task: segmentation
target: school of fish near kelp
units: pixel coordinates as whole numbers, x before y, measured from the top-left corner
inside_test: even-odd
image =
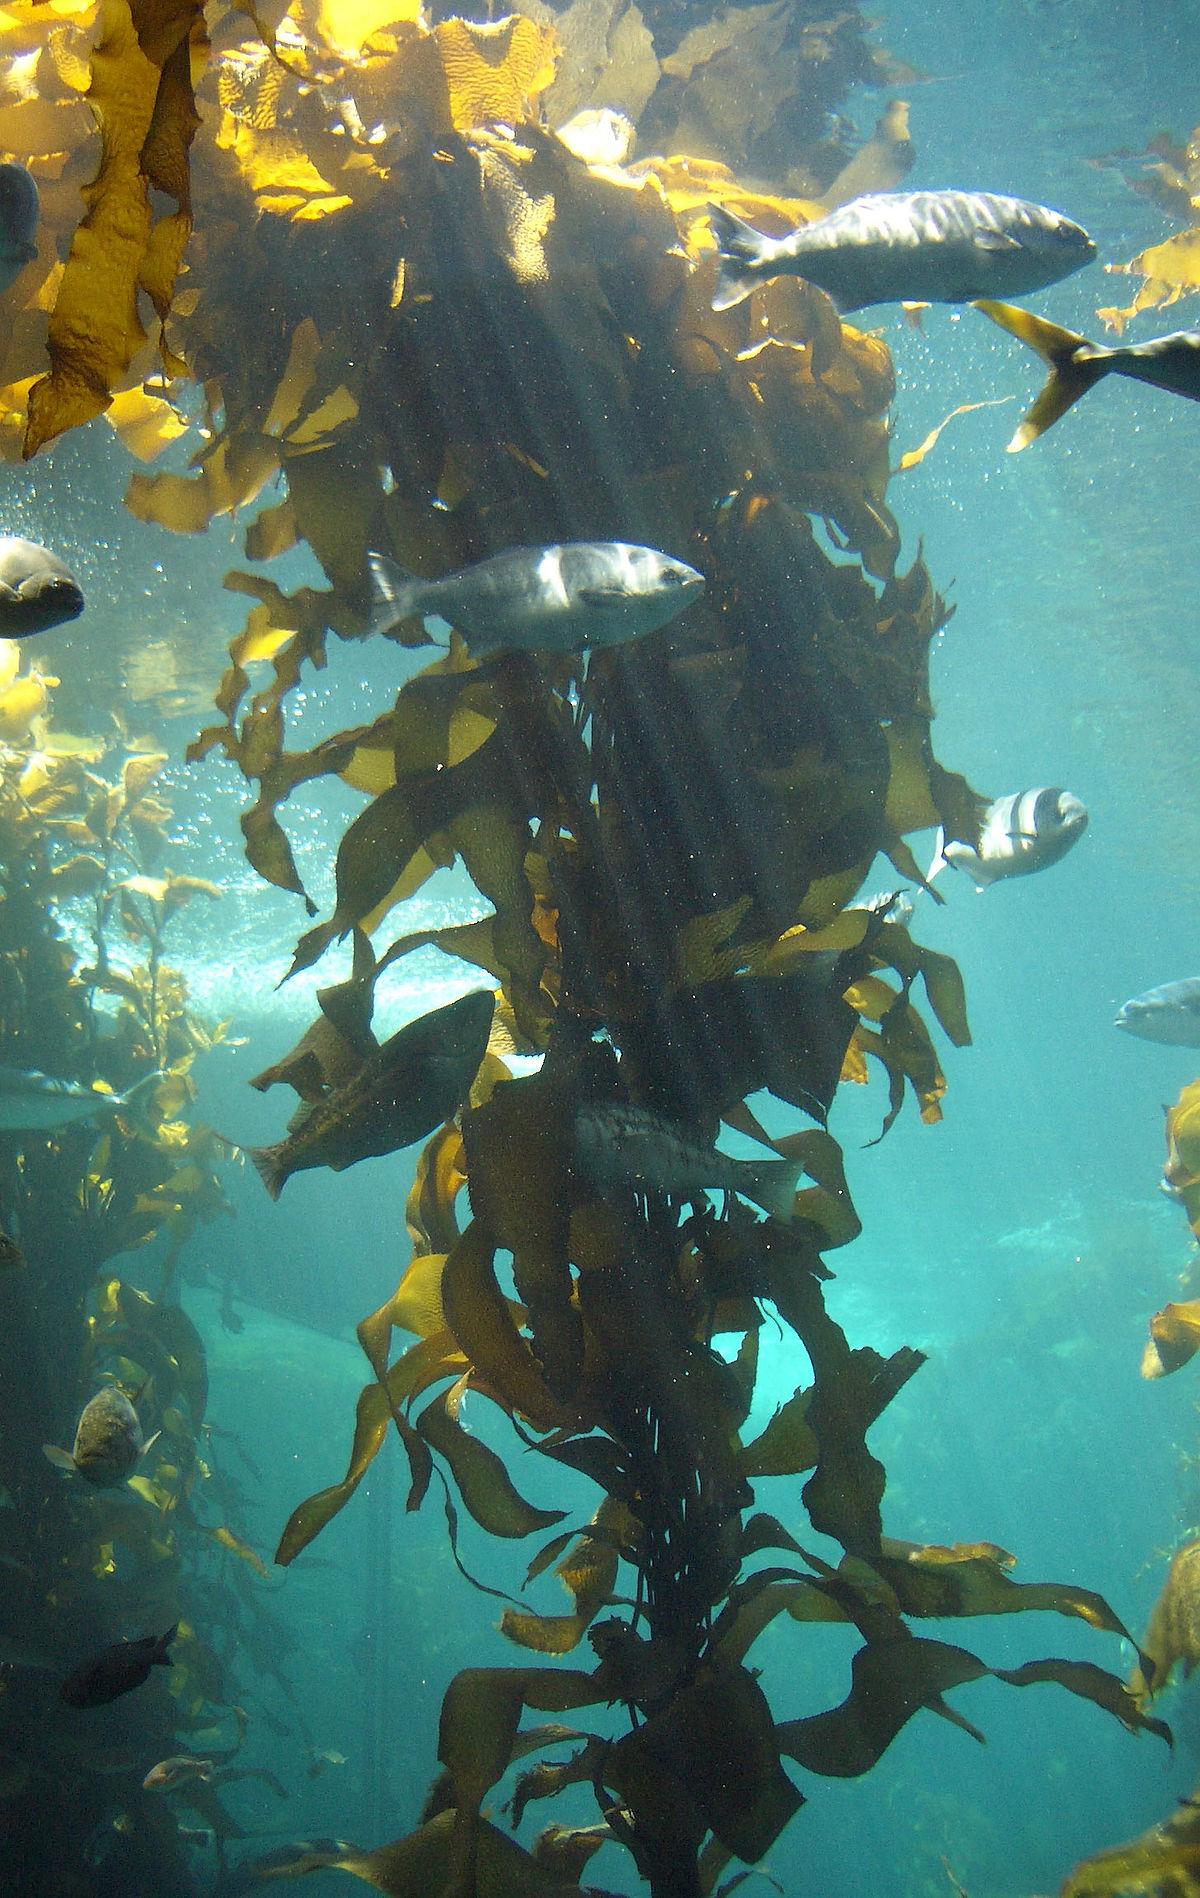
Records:
[[[789,230],[815,214],[812,199],[739,183],[737,165],[770,153],[774,121],[800,123],[806,48],[822,35],[821,85],[870,70],[855,13],[789,30],[772,7],[749,9],[781,84],[754,126],[718,23],[700,22],[660,61],[638,8],[601,5],[429,25],[410,0],[335,0],[251,9],[163,0],[43,3],[0,21],[13,84],[0,107],[0,143],[31,166],[43,190],[41,245],[0,361],[2,439],[25,454],[100,412],[143,460],[183,434],[198,399],[205,433],[192,473],[136,473],[127,503],[140,518],[195,532],[282,480],[287,493],[253,520],[230,588],[253,601],[193,759],[223,752],[257,791],[242,823],[250,864],[313,910],[287,839],[288,799],[334,775],[367,800],[337,850],[335,908],[298,939],[294,972],[349,937],[354,959],[295,1052],[269,1076],[317,1106],[375,1055],[370,1021],[379,974],[429,942],[473,965],[496,996],[492,1036],[461,1112],[428,1139],[407,1208],[412,1264],[358,1331],[366,1362],[345,1479],[297,1505],[275,1558],[286,1564],[345,1506],[394,1427],[408,1460],[412,1509],[437,1479],[454,1539],[458,1504],[493,1535],[555,1533],[529,1564],[566,1584],[573,1613],[506,1608],[501,1625],[524,1657],[457,1675],[442,1706],[439,1785],[417,1830],[377,1848],[311,1851],[272,1875],[338,1866],[393,1896],[572,1893],[601,1846],[624,1848],[656,1898],[715,1892],[731,1860],[758,1861],[794,1815],[822,1777],[865,1773],[919,1708],[969,1726],[942,1696],[970,1679],[1059,1684],[1135,1730],[1167,1731],[1112,1671],[1050,1657],[1002,1670],[911,1623],[1046,1608],[1128,1639],[1108,1604],[1084,1587],[1017,1582],[994,1544],[924,1547],[883,1536],[884,1472],[865,1436],[922,1356],[853,1347],[823,1306],[824,1257],[859,1231],[830,1115],[838,1087],[884,1068],[892,1123],[908,1094],[935,1121],[946,1085],[924,1011],[960,1046],[970,1038],[959,971],[880,907],[850,907],[880,850],[904,882],[924,882],[905,838],[929,827],[974,843],[988,801],[933,756],[927,656],[948,612],[919,556],[905,571],[888,499],[889,351],[800,278],[775,279],[746,306],[714,313],[709,205]],[[502,652],[475,663],[458,637],[368,722],[299,751],[285,746],[285,709],[333,637],[371,637],[370,553],[439,576],[506,548],[599,540],[668,550],[704,575],[704,596],[651,638],[589,655]],[[119,826],[147,825],[148,766],[134,759],[100,802],[81,767],[28,762],[83,833],[71,878],[150,945],[145,987],[119,1001],[143,1027],[137,1057],[96,1077],[76,1058],[86,1012],[25,1065],[124,1087],[152,1068],[182,1113],[191,1016],[160,962],[158,935],[184,880],[115,862]],[[710,1143],[723,1120],[804,1173],[788,1221],[644,1180],[600,1190],[572,1136],[625,1113]],[[127,1398],[153,1373],[157,1402],[185,1424],[173,1476],[146,1476],[163,1521],[189,1497],[204,1397],[191,1341],[152,1342],[181,1315],[111,1279],[86,1318],[91,1350],[112,1330]],[[139,1158],[132,1219],[189,1218],[211,1158],[145,1186],[148,1158],[204,1138],[184,1129],[27,1149],[3,1206],[25,1250],[37,1226],[36,1169],[79,1160],[112,1232],[126,1144]],[[775,1721],[749,1656],[754,1639],[776,1618],[853,1624],[863,1637],[844,1704]],[[704,123],[712,156],[588,164],[542,121],[592,103],[606,64],[622,109],[668,131]],[[590,1478],[604,1498],[582,1533],[523,1498],[506,1464],[458,1421],[467,1390],[509,1415],[518,1445]],[[565,1731],[521,1722],[524,1711],[572,1718],[572,1758],[523,1770],[512,1793],[514,1817],[576,1783],[595,1789],[598,1823],[520,1846],[481,1811],[512,1765]],[[795,1333],[812,1373],[754,1442],[746,1442],[763,1299]],[[457,858],[490,908],[480,920],[432,932],[404,929],[404,899]],[[845,1551],[832,1567],[757,1501],[760,1480],[806,1473],[807,1521]],[[285,595],[260,566],[303,541],[329,583]],[[763,1088],[819,1124],[771,1141],[746,1104]],[[129,1597],[161,1643],[172,1614],[133,1571]],[[579,1730],[578,1711],[611,1704],[630,1715],[617,1739]],[[873,154],[886,186],[907,164],[895,118]],[[45,893],[33,894],[38,942],[65,968]],[[108,976],[101,938],[91,975],[63,990],[72,1007]],[[216,1700],[195,1635],[194,1718]],[[72,1293],[77,1324],[99,1260],[87,1257]],[[203,1779],[187,1795],[216,1827],[221,1809]],[[812,162],[813,198],[847,157]],[[39,875],[65,875],[39,832]],[[225,1551],[253,1555],[228,1527],[211,1527]]]

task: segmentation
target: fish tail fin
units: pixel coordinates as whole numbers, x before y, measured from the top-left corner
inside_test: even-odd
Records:
[[[245,1147],[241,1149],[252,1162],[272,1200],[277,1200],[289,1175],[286,1160],[283,1153],[283,1142],[276,1145],[261,1147]]]
[[[802,1161],[789,1158],[775,1160],[742,1162],[742,1191],[770,1215],[786,1224],[792,1220],[796,1192],[803,1167]]]
[[[372,612],[367,632],[389,634],[406,623],[422,625],[421,615],[417,604],[422,583],[416,575],[393,560],[375,551],[367,551],[367,562],[371,580]]]
[[[972,305],[1035,351],[1050,367],[1050,374],[1037,399],[1022,420],[1006,448],[1009,453],[1020,452],[1056,423],[1092,386],[1113,368],[1113,352],[1096,348],[1086,337],[1061,327],[1016,306],[981,298]]]
[[[114,1111],[133,1117],[145,1114],[154,1093],[163,1081],[168,1078],[164,1070],[159,1069],[151,1071],[121,1095],[111,1097],[110,1104]]]
[[[145,1457],[162,1435],[161,1430],[157,1430],[153,1434],[143,1445],[140,1455]]]
[[[717,276],[712,299],[712,310],[721,311],[737,305],[747,297],[765,273],[764,265],[769,263],[776,242],[736,215],[713,203],[708,203],[707,214],[717,247]]]
[[[170,1666],[173,1664],[168,1650],[178,1634],[180,1625],[177,1621],[171,1628],[158,1638],[150,1665]]]
[[[939,827],[936,838],[934,855],[925,873],[925,882],[926,886],[930,885],[934,879],[949,866],[949,860],[945,854],[946,837],[944,827]]]
[[[77,1474],[77,1466],[73,1457],[65,1450],[56,1445],[43,1444],[43,1453],[47,1460],[57,1468],[67,1474]]]

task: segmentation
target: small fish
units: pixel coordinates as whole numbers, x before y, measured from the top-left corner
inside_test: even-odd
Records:
[[[1089,339],[1005,303],[976,298],[973,305],[1004,329],[1029,346],[1050,365],[1050,374],[1041,392],[1007,445],[1007,453],[1019,452],[1043,434],[1097,382],[1110,373],[1121,375],[1200,402],[1200,331],[1178,331],[1138,344],[1108,348],[1095,345]]]
[[[574,1128],[574,1156],[577,1173],[601,1193],[628,1191],[661,1193],[688,1199],[705,1189],[732,1191],[747,1197],[782,1222],[790,1221],[801,1164],[784,1158],[762,1161],[734,1159],[696,1141],[685,1126],[651,1110],[621,1104],[580,1109]]]
[[[0,1271],[25,1268],[27,1262],[20,1246],[9,1234],[0,1229]]]
[[[437,580],[421,580],[378,553],[368,553],[376,606],[374,629],[389,634],[406,621],[438,617],[461,633],[475,658],[506,650],[565,653],[618,645],[650,633],[673,618],[703,590],[703,576],[689,565],[651,548],[619,542],[582,542],[508,550]]]
[[[161,1636],[148,1636],[111,1645],[70,1674],[59,1688],[59,1698],[68,1705],[84,1708],[105,1704],[137,1688],[148,1678],[153,1666],[172,1666],[168,1649],[178,1633],[178,1623]]]
[[[1008,877],[1032,874],[1058,862],[1082,835],[1088,824],[1088,811],[1079,799],[1058,787],[1042,787],[996,799],[984,813],[977,847],[960,840],[946,841],[944,831],[939,829],[935,854],[926,877],[928,883],[948,865],[965,870],[979,890]]]
[[[826,292],[843,313],[886,302],[963,303],[995,291],[1018,296],[1056,282],[1090,262],[1096,245],[1080,226],[1049,208],[1006,196],[948,190],[863,195],[781,239],[770,238],[723,208],[710,204],[707,210],[717,244],[719,270],[711,307],[718,312],[741,302],[760,283],[783,274],[799,276]]]
[[[78,617],[85,607],[84,595],[77,581],[58,557],[39,544],[18,537],[0,536],[0,637],[17,638],[32,635]],[[4,268],[0,251],[0,277]]]
[[[1180,980],[1153,988],[1125,1002],[1116,1015],[1114,1025],[1139,1038],[1171,1046],[1200,1047],[1200,976]]]
[[[125,1481],[140,1457],[157,1440],[158,1432],[146,1443],[133,1402],[115,1386],[106,1386],[91,1398],[81,1413],[71,1454],[55,1445],[43,1445],[43,1453],[55,1466],[69,1472],[76,1472],[95,1487],[108,1487]]]
[[[354,1077],[319,1101],[302,1104],[285,1139],[269,1147],[244,1148],[274,1200],[291,1174],[318,1166],[341,1172],[361,1160],[395,1152],[422,1138],[454,1114],[470,1087],[484,1055],[495,1008],[491,990],[476,990],[410,1023],[374,1052]]]
[[[35,180],[24,165],[12,161],[0,164],[0,292],[9,289],[22,270],[37,254],[36,233],[39,215],[39,194]]]
[[[555,136],[574,155],[590,165],[621,166],[630,154],[636,137],[636,128],[626,116],[613,108],[582,108],[556,129]]]
[[[195,1779],[206,1783],[211,1780],[215,1764],[210,1759],[179,1755],[166,1758],[157,1763],[146,1775],[142,1783],[144,1790],[168,1790],[186,1781]]]
[[[42,1131],[47,1132],[109,1112],[120,1113],[137,1112],[143,1100],[165,1078],[160,1071],[148,1075],[125,1093],[102,1093],[85,1086],[46,1075],[0,1064],[0,1133]]]

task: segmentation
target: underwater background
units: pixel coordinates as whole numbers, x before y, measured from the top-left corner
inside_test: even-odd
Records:
[[[1036,387],[1040,365],[971,311],[935,307],[913,328],[893,306],[857,319],[883,335],[895,361],[894,446],[912,448],[957,405],[1010,398],[955,420],[932,452],[888,487],[908,566],[918,547],[956,613],[935,640],[931,668],[938,756],[990,795],[1048,782],[1071,788],[1090,811],[1088,835],[1051,871],[977,894],[964,876],[943,876],[944,908],[919,897],[914,933],[956,959],[966,982],[974,1046],[942,1051],[949,1086],[940,1125],[906,1113],[875,1148],[885,1088],[842,1089],[833,1120],[864,1232],[834,1257],[826,1304],[854,1343],[929,1354],[871,1435],[888,1472],[884,1528],[917,1542],[990,1541],[1019,1555],[1018,1574],[1099,1589],[1131,1630],[1144,1629],[1171,1551],[1200,1526],[1193,1374],[1145,1382],[1138,1371],[1148,1315],[1175,1295],[1193,1248],[1182,1213],[1159,1193],[1163,1109],[1195,1075],[1195,1054],[1119,1035],[1112,1018],[1128,995],[1200,971],[1192,879],[1200,851],[1195,755],[1200,538],[1196,531],[1197,412],[1191,405],[1113,378],[1027,453],[1008,459],[1003,446]],[[220,886],[220,902],[189,905],[170,941],[197,1011],[231,1028],[195,1065],[195,1116],[241,1143],[279,1137],[279,1101],[246,1085],[294,1043],[327,965],[280,987],[301,918],[295,898],[265,886],[243,862],[237,822],[245,787],[218,760],[184,764],[243,613],[221,584],[243,522],[179,538],[124,512],[127,459],[99,420],[24,465],[0,467],[0,525],[56,549],[85,587],[86,617],[37,641],[64,728],[97,730],[111,710],[170,753],[163,779],[184,869]],[[405,1515],[406,1469],[389,1441],[349,1506],[291,1567],[249,1579],[268,1609],[226,1656],[248,1727],[238,1764],[272,1775],[230,1788],[230,1866],[293,1840],[384,1841],[415,1826],[432,1773],[442,1692],[460,1667],[512,1664],[490,1603],[455,1571],[437,1501]],[[874,36],[923,77],[900,88],[856,88],[840,107],[868,135],[888,90],[907,93],[916,159],[906,187],[985,188],[1060,207],[1095,237],[1098,263],[1037,296],[1039,313],[1101,341],[1097,304],[1124,300],[1126,282],[1099,269],[1159,241],[1171,226],[1103,156],[1200,120],[1200,12],[1185,0],[1115,7],[1082,0],[887,0]],[[805,1783],[807,1803],[764,1862],[785,1892],[937,1894],[954,1878],[974,1898],[1053,1892],[1078,1860],[1159,1820],[1200,1780],[1200,1707],[1179,1687],[1156,1707],[1175,1730],[1174,1752],[1046,1686],[1018,1692],[986,1680],[956,1697],[987,1746],[924,1712],[911,1719],[869,1775]],[[210,1421],[237,1440],[242,1535],[267,1559],[298,1500],[340,1476],[364,1366],[353,1328],[399,1278],[414,1150],[346,1171],[302,1173],[273,1205],[248,1167],[221,1173],[232,1212],[193,1233],[181,1258],[179,1296],[208,1353]],[[306,742],[370,716],[415,656],[346,642],[302,691]],[[832,1705],[846,1689],[848,1631],[774,1626],[754,1656],[787,1708]],[[331,904],[333,851],[355,802],[335,779],[307,786],[290,826],[299,870],[322,915]],[[380,1036],[473,984],[474,974],[428,948],[405,960],[376,994]],[[436,928],[480,912],[462,869],[442,872],[409,903],[407,928]],[[760,1427],[798,1382],[798,1345],[766,1325],[752,1417]],[[519,1586],[529,1552],[496,1547],[464,1519],[463,1561],[504,1590]],[[568,1472],[543,1473],[516,1465],[525,1495],[585,1521],[595,1492]],[[1013,1667],[1029,1648],[1025,1618],[985,1623],[988,1662]],[[189,1860],[198,1892],[241,1889],[203,1841]],[[1056,1621],[1047,1652],[1090,1654],[1087,1631]],[[286,588],[320,576],[300,550],[271,567]],[[96,1840],[89,1890],[124,1890]],[[633,1869],[604,1854],[600,1882],[634,1893]],[[478,1399],[466,1415],[498,1449],[508,1440]],[[123,1269],[132,1284],[154,1285],[146,1253]],[[897,874],[882,860],[865,887],[894,888]],[[340,1874],[316,1872],[309,1890],[343,1890]],[[1172,327],[1153,312],[1131,336]]]

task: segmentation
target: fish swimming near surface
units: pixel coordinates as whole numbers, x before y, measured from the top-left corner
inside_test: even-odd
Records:
[[[0,292],[9,289],[22,270],[37,254],[36,235],[40,209],[38,187],[30,172],[20,163],[10,161],[0,165]]]
[[[730,1191],[744,1195],[780,1221],[790,1222],[801,1164],[785,1158],[764,1161],[735,1159],[695,1140],[685,1126],[653,1111],[625,1104],[582,1107],[576,1118],[573,1138],[575,1171],[599,1193],[654,1192],[687,1199],[706,1189]]]
[[[707,212],[717,244],[719,270],[711,306],[718,312],[740,303],[759,284],[779,275],[796,275],[824,290],[843,313],[887,302],[963,303],[996,293],[1006,296],[1023,295],[1058,281],[1093,260],[1096,246],[1083,228],[1052,209],[1018,199],[986,193],[948,190],[869,194],[851,200],[825,216],[776,240],[712,203]]]
[[[215,1764],[210,1759],[181,1755],[164,1758],[149,1770],[142,1783],[144,1790],[169,1790],[185,1781],[196,1780],[206,1783],[211,1780]]]
[[[973,846],[961,840],[946,840],[944,831],[939,829],[935,854],[926,876],[927,884],[948,865],[965,870],[979,890],[1006,878],[1032,874],[1058,862],[1081,837],[1089,822],[1086,807],[1072,794],[1057,787],[1043,787],[1001,797],[988,806],[982,820],[978,845]]]
[[[1126,1001],[1116,1015],[1114,1025],[1139,1038],[1171,1046],[1200,1048],[1200,976],[1184,979],[1156,987]]]
[[[68,1705],[84,1708],[105,1704],[137,1688],[148,1678],[154,1666],[172,1666],[169,1649],[178,1632],[178,1623],[164,1634],[113,1644],[79,1667],[64,1680],[59,1689],[59,1698]]]
[[[80,585],[58,557],[39,544],[18,537],[0,536],[0,637],[17,638],[33,635],[80,616],[86,603]]]
[[[292,1174],[318,1166],[341,1172],[361,1160],[396,1152],[424,1137],[454,1114],[468,1091],[486,1051],[495,1001],[491,990],[476,990],[411,1022],[370,1055],[357,1074],[320,1100],[302,1103],[284,1140],[268,1147],[244,1149],[274,1199]]]
[[[115,1386],[106,1386],[93,1396],[85,1406],[79,1418],[72,1453],[53,1445],[43,1445],[44,1455],[59,1469],[78,1474],[95,1487],[109,1487],[125,1481],[139,1459],[157,1440],[159,1432],[146,1442],[133,1402]]]
[[[440,579],[422,580],[376,552],[367,554],[376,604],[373,629],[390,634],[405,623],[438,617],[462,634],[474,658],[509,650],[562,653],[619,645],[653,632],[671,620],[704,589],[703,575],[684,562],[650,548],[615,541],[573,543],[507,550]]]
[[[1200,331],[1178,331],[1139,344],[1110,347],[1097,346],[1082,336],[1002,302],[976,298],[973,306],[1031,348],[1050,365],[1050,374],[1040,394],[1007,445],[1007,453],[1020,452],[1055,424],[1091,388],[1106,375],[1117,374],[1192,400],[1200,401]]]
[[[125,1093],[104,1093],[82,1085],[40,1073],[0,1064],[0,1133],[52,1132],[73,1123],[86,1121],[105,1113],[135,1113],[164,1077],[159,1070],[143,1078]]]

